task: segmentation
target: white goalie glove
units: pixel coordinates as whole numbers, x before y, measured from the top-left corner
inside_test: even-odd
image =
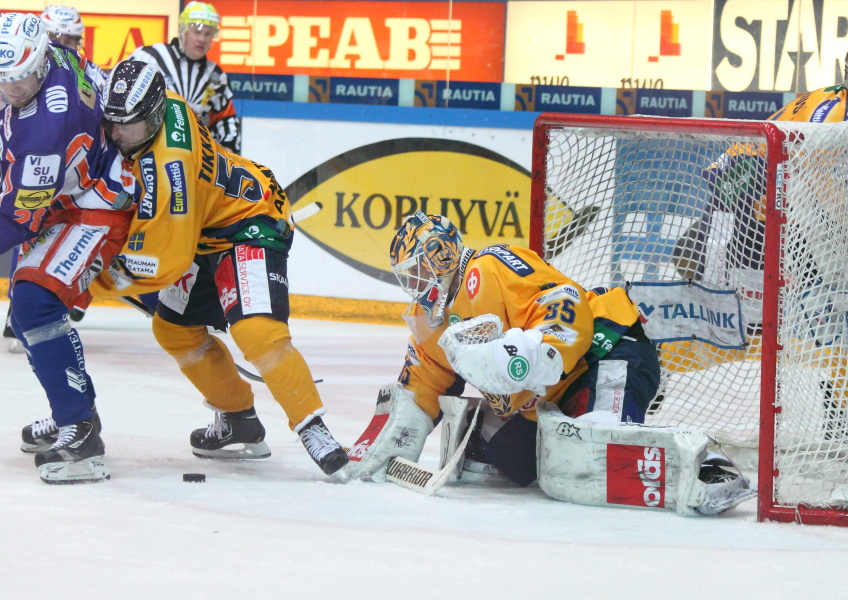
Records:
[[[516,393],[525,390],[530,390],[539,395],[544,395],[546,387],[559,381],[563,367],[562,357],[557,349],[543,341],[543,334],[536,330],[523,330],[514,327],[501,336],[502,323],[496,315],[487,314],[452,325],[440,336],[439,344],[445,352],[448,362],[458,375],[482,392],[499,395]]]

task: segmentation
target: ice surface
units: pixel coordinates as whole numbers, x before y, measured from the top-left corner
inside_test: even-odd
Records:
[[[95,306],[78,326],[96,388],[112,481],[97,485],[49,486],[40,481],[31,456],[19,451],[21,426],[49,414],[46,400],[24,357],[0,351],[0,387],[5,415],[0,423],[0,598],[192,599],[231,598],[379,599],[384,598],[684,599],[740,597],[797,599],[844,596],[848,529],[756,522],[754,501],[718,518],[685,518],[673,513],[573,506],[546,498],[540,490],[454,486],[428,498],[390,484],[339,483],[322,475],[288,428],[285,416],[264,387],[255,384],[257,410],[267,430],[271,459],[232,463],[194,459],[187,444],[190,430],[207,425],[213,414],[152,338],[149,319],[129,308]],[[291,324],[294,341],[310,365],[328,409],[325,420],[340,442],[352,444],[370,420],[378,387],[395,379],[402,365],[407,333],[398,327],[294,319]],[[431,436],[422,460],[433,467],[437,464],[438,431]],[[184,472],[206,472],[207,483],[182,483]]]

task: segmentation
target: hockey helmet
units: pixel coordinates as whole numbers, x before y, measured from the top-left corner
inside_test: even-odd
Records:
[[[425,215],[422,211],[418,211],[406,220],[394,237],[390,246],[390,258],[393,270],[402,288],[432,316],[437,317],[444,308],[452,280],[459,267],[461,255],[463,251],[462,234],[446,217],[437,215]]]
[[[42,72],[46,74],[47,67],[45,59],[49,42],[46,31],[41,20],[36,15],[10,12],[0,15],[0,82],[13,82],[21,80],[34,73]]]
[[[46,32],[40,19],[36,15],[19,13],[0,14],[0,102],[23,108],[38,92],[49,70],[49,64],[46,58],[49,42]]]
[[[141,147],[157,133],[163,122],[166,104],[166,87],[164,78],[159,70],[147,63],[135,60],[126,60],[119,63],[112,71],[106,84],[104,114],[105,128],[112,141],[126,154]],[[139,126],[130,130],[120,126],[137,124],[144,123],[143,127]],[[131,131],[131,139],[126,138]]]
[[[59,5],[49,5],[40,16],[42,20],[45,28],[49,34],[71,36],[80,38],[84,35],[85,29],[81,16],[78,10],[72,7]]]
[[[180,14],[178,21],[179,26],[193,24],[205,25],[216,28],[220,27],[220,16],[212,4],[194,1],[190,1]]]

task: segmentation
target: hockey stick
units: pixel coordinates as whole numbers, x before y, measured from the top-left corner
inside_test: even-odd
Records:
[[[434,471],[421,466],[417,463],[401,457],[394,457],[389,461],[386,473],[386,479],[408,489],[427,495],[433,495],[444,486],[457,464],[462,458],[474,428],[480,404],[478,404],[470,421],[469,426],[461,442],[452,456],[442,468]]]
[[[147,315],[148,317],[153,318],[155,313],[136,298],[131,296],[121,296],[120,299]],[[253,373],[236,364],[236,368],[241,375],[250,380],[265,383],[261,376]]]
[[[292,214],[292,218],[295,223],[308,219],[318,213],[324,206],[318,201],[315,201],[293,211]]]

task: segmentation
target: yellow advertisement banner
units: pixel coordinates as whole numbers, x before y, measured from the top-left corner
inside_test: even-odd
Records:
[[[670,89],[708,89],[712,35],[712,2],[708,0],[674,1],[668,0],[646,1],[616,1],[510,2],[507,14],[505,73],[505,82],[616,88],[643,87]]]
[[[86,56],[96,64],[105,69],[111,69],[118,62],[128,57],[136,47],[167,41],[168,19],[167,15],[125,15],[103,14],[82,14],[85,27],[84,47]]]

